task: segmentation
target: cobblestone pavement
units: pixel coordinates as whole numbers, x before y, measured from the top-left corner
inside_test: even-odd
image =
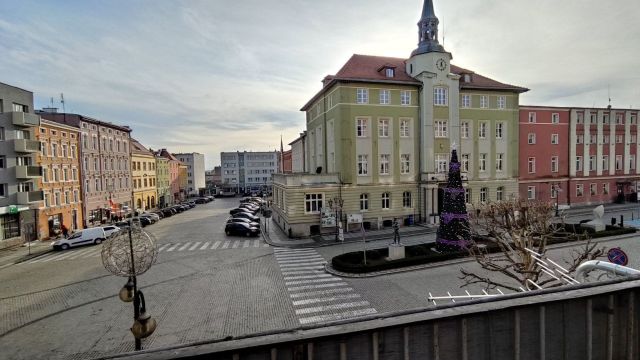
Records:
[[[371,278],[341,278],[322,272],[322,266],[334,256],[345,252],[385,246],[390,241],[384,240],[310,249],[291,249],[267,247],[260,239],[228,237],[221,231],[229,208],[237,204],[237,198],[212,202],[163,220],[146,228],[156,236],[160,251],[157,263],[137,280],[144,292],[150,314],[159,322],[156,332],[143,342],[143,348],[150,349],[224,339],[265,332],[290,331],[309,326],[321,326],[334,320],[370,316],[431,306],[427,299],[430,294],[462,293],[459,271],[461,267],[482,272],[473,261]],[[127,280],[110,275],[102,266],[95,246],[49,255],[0,269],[0,359],[89,359],[133,350],[133,338],[128,330],[133,322],[132,304],[120,302],[117,293]],[[631,258],[630,266],[640,268],[640,247],[636,236],[623,239],[608,240],[602,243],[607,246],[621,246]],[[433,241],[432,235],[401,238],[404,244]],[[563,248],[550,251],[554,259],[570,257],[572,248]],[[467,288],[471,292],[480,292],[481,286]]]

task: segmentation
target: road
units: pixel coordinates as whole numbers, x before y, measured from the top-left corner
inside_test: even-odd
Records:
[[[229,209],[237,204],[237,199],[220,199],[166,219],[146,228],[158,239],[159,260],[148,272],[140,276],[138,281],[145,294],[149,312],[158,322],[158,328],[151,337],[143,341],[143,348],[158,348],[265,332],[290,330],[338,319],[380,314],[429,306],[428,294],[462,293],[459,267],[481,272],[473,261],[388,275],[364,278],[342,278],[324,272],[324,263],[339,253],[362,250],[362,242],[310,249],[272,248],[260,238],[237,238],[224,235],[223,226]],[[120,302],[117,293],[127,280],[110,275],[101,264],[98,245],[54,253],[0,270],[0,346],[3,350],[2,357],[9,359],[86,359],[133,350],[133,339],[128,329],[132,323],[132,304]],[[635,238],[607,242],[607,246],[622,246],[632,259],[630,266],[639,268],[640,249]],[[551,251],[549,255],[558,260],[570,256],[571,249],[565,248]],[[401,239],[408,244],[434,240],[428,236]],[[386,240],[368,243],[368,247],[385,247]],[[472,287],[468,291],[479,292],[482,288]]]

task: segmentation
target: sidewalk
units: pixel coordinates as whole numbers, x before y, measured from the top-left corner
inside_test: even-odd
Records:
[[[49,252],[53,251],[50,240],[45,241],[33,241],[29,244],[24,244],[0,250],[0,269],[37,257]]]
[[[362,233],[359,231],[344,233],[344,241],[335,242],[335,234],[329,234],[312,236],[304,238],[290,238],[270,219],[265,220],[269,222],[267,226],[262,221],[262,230],[263,236],[266,242],[273,246],[280,247],[317,247],[337,245],[345,243],[356,242],[362,241]],[[416,225],[412,226],[404,226],[399,229],[400,237],[428,234],[436,232],[438,226],[428,225]],[[389,239],[393,239],[393,228],[378,230],[366,230],[365,235],[366,241]]]

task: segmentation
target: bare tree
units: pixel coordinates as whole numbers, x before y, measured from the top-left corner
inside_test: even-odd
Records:
[[[603,256],[604,249],[591,242],[586,234],[569,233],[565,231],[564,222],[561,218],[554,218],[555,206],[548,202],[515,199],[472,206],[470,210],[470,229],[473,239],[469,251],[483,269],[503,275],[483,276],[465,269],[461,269],[461,279],[465,280],[465,286],[472,284],[484,284],[488,288],[503,288],[519,291],[520,286],[525,289],[531,288],[529,280],[543,287],[552,287],[562,285],[562,281],[546,276],[539,262],[535,261],[534,256],[527,248],[543,256],[547,251],[547,244],[553,237],[568,236],[575,240],[584,241],[584,246],[574,252],[571,258],[564,267],[570,272],[574,271],[581,262]],[[497,247],[499,251],[490,253],[487,249]]]

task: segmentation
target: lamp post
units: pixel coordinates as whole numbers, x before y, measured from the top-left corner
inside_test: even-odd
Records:
[[[334,210],[335,218],[335,241],[339,243],[339,231],[341,223],[341,214],[344,201],[342,198],[338,197],[334,197],[333,199],[329,199],[328,201],[329,207],[333,209]]]
[[[135,350],[142,350],[141,340],[151,335],[157,327],[157,322],[147,313],[145,298],[137,283],[137,276],[146,272],[155,262],[157,258],[157,251],[154,238],[140,228],[140,223],[130,219],[128,231],[119,233],[105,242],[101,251],[101,257],[103,265],[108,271],[117,276],[128,277],[127,282],[119,292],[119,298],[124,302],[133,302],[134,308],[134,323],[130,329],[135,339]]]

